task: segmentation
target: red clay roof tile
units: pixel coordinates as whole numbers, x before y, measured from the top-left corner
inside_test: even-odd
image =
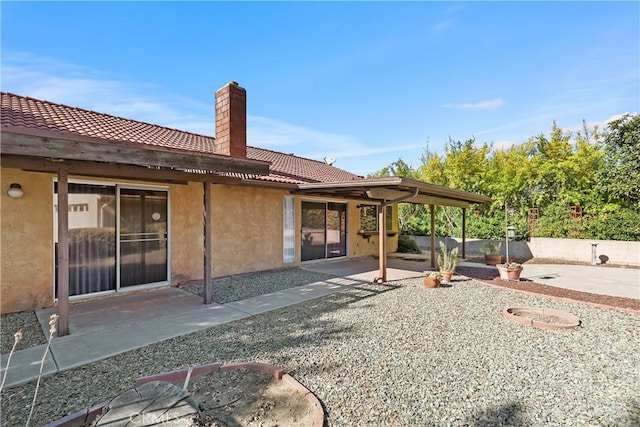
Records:
[[[2,92],[0,122],[2,126],[10,126],[38,130],[46,130],[79,135],[102,139],[114,144],[130,143],[168,148],[186,149],[195,153],[215,153],[214,148],[215,137],[202,135],[83,109]],[[245,178],[284,183],[301,183],[347,181],[362,179],[362,177],[318,161],[255,147],[247,147],[247,155],[249,159],[271,162],[270,175],[262,177],[258,176]]]

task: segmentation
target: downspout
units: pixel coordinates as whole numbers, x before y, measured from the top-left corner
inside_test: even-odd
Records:
[[[387,266],[386,243],[386,207],[415,197],[419,194],[419,188],[416,187],[413,194],[409,194],[390,201],[383,200],[380,205],[380,209],[378,213],[379,219],[379,272],[379,276],[374,279],[374,283],[382,283],[387,281]]]

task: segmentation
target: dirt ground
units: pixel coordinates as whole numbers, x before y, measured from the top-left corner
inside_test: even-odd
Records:
[[[195,401],[199,403],[203,414],[201,425],[207,427],[236,427],[241,426],[282,427],[309,426],[313,425],[313,407],[311,403],[286,382],[276,379],[271,375],[260,372],[245,370],[238,370],[217,373],[190,381],[187,388]]]

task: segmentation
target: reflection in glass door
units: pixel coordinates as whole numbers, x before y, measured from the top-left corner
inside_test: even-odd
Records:
[[[119,222],[120,252],[120,287],[125,287],[167,281],[168,277],[167,226],[167,191],[159,190],[120,188],[120,218]]]
[[[326,239],[327,243],[327,258],[346,256],[346,204],[340,203],[327,203],[327,235]]]
[[[325,239],[326,203],[306,202],[302,201],[302,237],[301,260],[305,261],[325,258],[326,252]]]
[[[302,244],[301,253],[301,261],[305,261],[337,257],[346,256],[346,204],[342,203],[308,202],[303,201],[302,203],[301,240]]]
[[[114,185],[98,185],[75,183],[68,183],[68,222],[69,262],[69,296],[75,296],[101,292],[114,291],[116,287],[116,234],[115,230],[116,214],[116,191]],[[58,278],[58,184],[55,181],[53,198],[54,212],[55,273],[54,284],[54,292],[57,299]]]

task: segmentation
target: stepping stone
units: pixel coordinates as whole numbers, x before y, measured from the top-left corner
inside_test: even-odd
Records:
[[[97,426],[120,427],[138,427],[163,425],[181,427],[190,427],[198,425],[197,419],[200,414],[198,405],[185,390],[171,383],[163,381],[153,381],[129,390],[116,397],[109,403],[107,413],[98,419]]]

